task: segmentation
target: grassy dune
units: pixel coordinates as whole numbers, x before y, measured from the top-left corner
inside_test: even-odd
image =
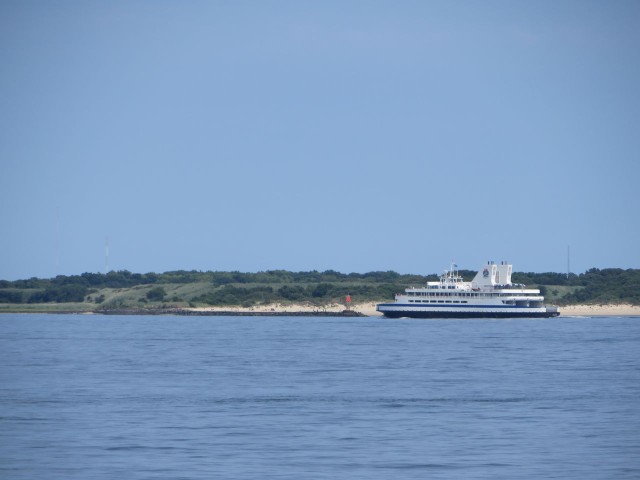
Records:
[[[282,270],[255,273],[179,271],[174,272],[138,274],[122,271],[99,274],[86,273],[74,276],[59,276],[52,279],[0,280],[0,312],[83,312],[118,309],[153,308],[220,307],[238,307],[247,308],[278,305],[304,305],[321,308],[333,304],[343,304],[346,296],[351,295],[353,304],[373,303],[393,300],[395,293],[402,292],[408,286],[419,286],[438,277],[434,276],[402,275],[394,272],[342,273],[331,271],[290,272]],[[533,273],[514,273],[514,282],[541,289],[547,303],[559,305],[596,305],[621,304],[640,305],[640,270],[628,269],[591,269],[583,274]],[[476,272],[460,271],[467,282]]]
[[[57,313],[70,312],[87,313],[103,310],[129,308],[174,308],[207,307],[209,303],[193,300],[199,297],[219,291],[222,287],[213,285],[207,282],[198,282],[185,284],[163,284],[162,288],[167,293],[162,301],[152,301],[147,298],[147,294],[158,285],[139,285],[128,288],[101,288],[87,295],[84,302],[62,303],[24,303],[20,304],[10,303],[0,304],[0,313],[6,312],[27,313]],[[577,286],[552,286],[546,286],[546,303],[555,304],[560,303],[561,297],[582,288]],[[298,301],[278,299],[277,303],[285,306],[303,303],[321,306],[343,303],[344,297],[332,297]],[[393,297],[373,298],[359,298],[353,295],[353,302],[378,302],[389,301]],[[358,288],[358,283],[339,285],[346,292]],[[240,288],[252,288],[261,284],[238,284],[233,286]],[[258,301],[251,306],[257,306],[274,303],[267,301]],[[279,289],[283,284],[269,285],[275,290]],[[228,307],[238,307],[239,303],[229,303]]]
[[[554,304],[563,304],[562,297],[568,294],[573,293],[585,287],[580,286],[551,285],[550,285],[545,286],[546,290],[545,299],[545,303]],[[542,288],[540,286],[533,288]]]

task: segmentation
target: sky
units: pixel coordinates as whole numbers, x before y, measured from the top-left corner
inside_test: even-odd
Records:
[[[590,268],[640,268],[640,2],[634,1],[284,1],[0,1],[0,280],[122,270],[140,273],[179,270],[263,271],[268,270],[366,272],[380,270],[425,274],[441,271],[454,261],[464,269],[477,269],[489,260],[512,262],[516,271],[565,272],[570,248],[570,270],[578,274]]]

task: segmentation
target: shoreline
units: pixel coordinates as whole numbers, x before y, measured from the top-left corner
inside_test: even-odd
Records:
[[[376,311],[376,301],[366,303],[352,304],[348,311],[344,305],[335,303],[324,306],[316,306],[305,304],[273,304],[256,307],[181,307],[121,308],[105,310],[59,309],[40,309],[36,308],[25,310],[0,309],[0,313],[29,314],[64,314],[107,315],[170,315],[193,316],[308,316],[327,317],[331,316],[346,317],[382,317],[382,314]],[[628,304],[613,304],[607,305],[572,305],[559,307],[561,317],[640,317],[640,307]]]
[[[628,304],[613,304],[609,305],[572,305],[559,307],[561,317],[588,316],[609,316],[613,317],[624,316],[640,316],[640,306],[636,306]]]
[[[257,307],[206,307],[184,308],[183,310],[198,312],[203,312],[199,314],[216,314],[221,311],[229,312],[229,314],[240,314],[247,313],[259,315],[280,314],[280,315],[293,314],[320,314],[322,315],[343,314],[343,312],[348,311],[355,316],[381,316],[381,314],[375,310],[376,302],[367,302],[369,303],[352,304],[349,310],[344,310],[346,305],[334,303],[323,306],[316,306],[305,304],[291,304],[287,305],[279,304],[274,304],[264,305]]]
[[[366,317],[368,316],[358,312],[348,310],[344,310],[339,312],[321,311],[262,311],[232,310],[204,310],[173,308],[167,308],[165,309],[116,309],[92,312],[93,315],[164,315],[187,316],[278,316],[282,317],[293,316],[316,317]]]
[[[305,305],[285,305],[276,304],[267,306],[246,308],[238,307],[231,308],[217,307],[203,307],[188,309],[184,309],[205,312],[228,311],[231,315],[243,312],[251,312],[268,314],[272,312],[280,312],[284,315],[296,312],[322,312],[328,314],[338,314],[346,308],[342,305],[336,304],[332,304],[322,308]],[[601,316],[609,316],[613,317],[624,316],[640,316],[640,306],[636,306],[628,304],[612,304],[608,305],[580,305],[560,306],[560,317]],[[381,313],[376,311],[377,302],[357,303],[351,306],[351,311],[370,317],[382,317]]]

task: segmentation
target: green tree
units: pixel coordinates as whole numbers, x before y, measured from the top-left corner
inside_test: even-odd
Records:
[[[332,289],[332,285],[327,283],[319,283],[312,291],[312,296],[317,298],[321,297],[325,297]]]
[[[163,301],[166,295],[166,290],[162,287],[155,287],[151,289],[151,290],[147,292],[146,297],[151,301]]]

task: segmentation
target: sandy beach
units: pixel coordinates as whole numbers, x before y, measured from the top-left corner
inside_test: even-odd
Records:
[[[627,304],[621,304],[617,305],[576,305],[560,307],[561,316],[640,316],[640,306],[635,306]]]
[[[333,312],[339,313],[345,310],[345,305],[336,303],[323,306],[319,306],[307,304],[280,304],[277,303],[246,308],[242,307],[207,307],[189,308],[188,310],[203,312],[211,311],[212,312],[218,311],[241,312]],[[370,316],[381,315],[375,309],[376,303],[352,304],[351,310]]]
[[[256,307],[245,308],[241,307],[204,307],[189,309],[190,310],[205,312],[210,311],[262,312],[341,312],[345,310],[345,306],[341,304],[332,304],[322,307],[306,304],[293,304],[283,305],[278,303]],[[635,306],[627,304],[622,304],[618,305],[576,305],[560,307],[561,316],[640,316],[640,306]],[[382,316],[375,308],[377,303],[372,302],[368,303],[360,303],[351,305],[351,309],[368,316]]]

